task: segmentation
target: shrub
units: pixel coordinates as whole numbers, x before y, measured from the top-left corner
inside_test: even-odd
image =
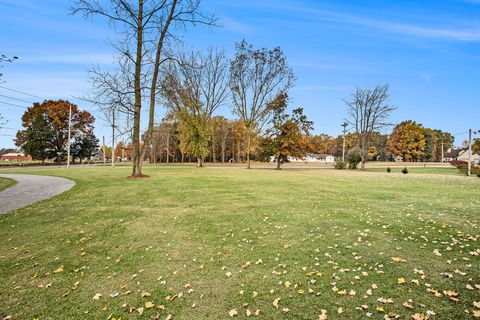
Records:
[[[339,161],[335,162],[335,169],[343,170],[344,169],[347,167],[347,163],[343,161]]]
[[[408,174],[408,170],[405,166],[404,168],[401,172],[404,174]]]
[[[391,172],[391,168],[390,167],[386,167],[388,168],[386,169],[389,174]]]
[[[468,164],[462,164],[457,167],[459,169],[459,173],[463,175],[467,175],[468,173]],[[471,174],[479,176],[480,174],[480,167],[476,167],[472,165],[471,170]]]
[[[460,169],[460,168],[464,166],[468,166],[468,162],[459,160],[452,160],[454,161],[450,161],[450,163],[451,165],[456,167]]]
[[[346,159],[348,163],[350,169],[356,169],[358,165],[361,161],[360,149],[358,147],[354,147],[347,152]]]

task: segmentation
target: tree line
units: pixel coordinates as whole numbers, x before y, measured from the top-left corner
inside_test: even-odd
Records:
[[[233,57],[229,59],[222,50],[213,48],[199,52],[182,50],[181,34],[188,31],[189,27],[201,24],[214,28],[217,24],[217,17],[202,12],[200,0],[168,0],[159,2],[146,0],[118,1],[76,0],[72,14],[81,14],[87,17],[101,17],[114,27],[121,39],[112,45],[117,53],[115,67],[106,69],[96,66],[88,71],[94,88],[85,99],[100,108],[116,131],[126,136],[129,143],[118,150],[130,155],[132,162],[132,177],[142,177],[142,162],[146,159],[169,162],[195,161],[200,168],[205,161],[245,161],[247,168],[251,168],[251,160],[275,160],[280,165],[292,157],[302,158],[309,153],[329,153],[338,156],[343,147],[343,138],[322,135],[312,136],[313,123],[306,116],[302,108],[290,110],[288,94],[296,79],[281,48],[256,48],[244,40],[237,43]],[[411,128],[394,131],[387,142],[381,132],[393,124],[388,120],[396,107],[389,104],[389,85],[380,85],[373,88],[357,88],[350,99],[346,100],[348,122],[353,133],[345,136],[347,149],[357,146],[363,169],[367,160],[386,159],[389,155],[400,156],[407,160],[438,159],[438,133],[423,130],[420,136]],[[17,144],[30,151],[29,128],[34,125],[39,129],[49,122],[55,127],[54,117],[46,111],[46,117],[27,117],[24,122],[25,129],[17,135]],[[33,141],[41,150],[39,157],[57,155],[61,159],[65,144],[64,131],[60,138],[51,132],[40,133],[53,142],[48,146],[42,146],[40,141]],[[230,109],[237,119],[231,120],[216,115],[222,106]],[[160,123],[156,123],[155,116],[161,105],[168,115]],[[85,130],[76,130],[81,139],[94,137]],[[145,108],[148,114],[146,126],[142,126],[142,115]],[[448,143],[447,138],[442,138],[443,147]],[[406,138],[404,131],[416,138]],[[45,102],[60,105],[65,102]],[[403,134],[395,143],[392,139]],[[395,144],[401,144],[402,148],[395,148]]]
[[[233,58],[228,60],[223,52],[213,48],[205,52],[190,52],[182,51],[181,35],[195,25],[217,26],[218,18],[203,12],[200,0],[130,1],[110,0],[101,2],[94,0],[76,0],[72,14],[82,14],[86,17],[100,17],[114,27],[122,38],[112,45],[117,52],[117,69],[102,70],[99,66],[89,71],[95,88],[89,99],[118,122],[122,116],[132,144],[132,177],[142,177],[142,162],[148,152],[153,160],[165,153],[165,159],[177,160],[178,151],[170,151],[170,142],[164,147],[157,148],[157,132],[166,132],[167,124],[155,126],[155,112],[161,104],[166,110],[176,124],[176,140],[181,158],[192,157],[200,167],[208,156],[215,162],[220,156],[224,162],[228,156],[231,160],[244,158],[249,169],[252,157],[265,158],[272,157],[280,163],[292,156],[300,156],[315,150],[310,138],[312,124],[299,107],[288,114],[286,108],[288,92],[294,85],[295,76],[279,46],[272,49],[256,48],[244,40],[237,43]],[[373,88],[364,89],[358,88],[346,103],[349,123],[356,135],[356,144],[360,152],[362,167],[372,154],[372,150],[386,154],[383,147],[376,143],[377,134],[390,125],[389,118],[396,107],[388,103],[389,85],[380,85]],[[222,106],[229,106],[241,125],[242,130],[233,130],[238,137],[230,140],[232,145],[228,149],[226,139],[219,139],[211,123],[215,113]],[[147,129],[141,133],[141,114],[145,107],[148,111]],[[426,150],[418,153],[411,160],[419,159]],[[174,136],[167,133],[167,140]]]
[[[424,161],[440,162],[444,153],[453,146],[454,138],[450,133],[435,129],[426,128],[412,120],[406,120],[395,126],[390,134],[374,132],[370,136],[370,144],[367,154],[367,161],[393,161],[398,157],[407,162]],[[229,120],[223,116],[213,116],[207,127],[210,139],[206,145],[206,155],[204,160],[211,163],[247,162],[247,150],[246,146],[247,132],[241,120]],[[197,160],[182,144],[180,139],[183,129],[178,118],[167,117],[155,125],[150,146],[144,160],[154,163],[196,162]],[[294,146],[303,152],[296,154],[289,152],[279,161],[284,164],[289,156],[302,158],[309,154],[326,154],[333,155],[338,162],[342,159],[343,149],[343,135],[333,136],[326,134],[302,134],[299,139],[291,139],[294,135],[285,134],[289,140],[287,144]],[[278,153],[271,150],[275,143],[266,141],[272,138],[269,134],[272,128],[279,128],[272,125],[265,133],[252,135],[251,159],[255,161],[270,161],[272,155],[278,155]],[[359,145],[359,134],[354,132],[345,134],[345,153]],[[115,154],[121,157],[122,151],[125,158],[131,158],[131,146],[118,143]],[[477,148],[473,147],[476,153]]]

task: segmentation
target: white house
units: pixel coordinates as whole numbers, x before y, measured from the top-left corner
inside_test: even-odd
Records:
[[[452,160],[464,161],[468,162],[469,156],[468,148],[460,148],[458,149],[449,149],[445,155],[444,157],[444,161],[454,161]],[[471,159],[474,163],[479,164],[480,164],[480,155],[472,153]]]
[[[319,161],[316,162],[333,163],[335,162],[335,157],[333,155],[327,154],[314,154],[313,157]]]
[[[326,154],[310,154],[305,157],[300,159],[299,159],[291,157],[288,157],[288,161],[292,163],[334,163],[336,158],[332,155]],[[271,162],[274,162],[275,158],[271,156]]]

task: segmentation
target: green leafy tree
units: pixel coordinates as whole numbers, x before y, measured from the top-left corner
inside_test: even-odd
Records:
[[[264,158],[269,158],[273,156],[277,164],[277,169],[281,169],[281,165],[288,161],[288,157],[299,158],[303,158],[313,149],[308,137],[313,127],[313,122],[308,120],[302,108],[294,109],[290,115],[286,113],[288,97],[285,93],[280,93],[274,100],[267,105],[267,108],[273,112],[273,116],[270,122],[272,126],[266,130],[264,138],[262,142],[262,146]]]
[[[30,125],[25,130],[17,132],[16,139],[16,145],[22,148],[26,154],[30,155],[33,159],[42,161],[42,164],[44,164],[45,159],[57,157],[58,155],[53,145],[55,133],[53,129],[50,125],[49,121],[45,114],[39,113],[34,115],[31,119]]]
[[[442,157],[442,148],[444,152],[453,146],[454,138],[450,133],[446,132],[436,129],[425,128],[423,132],[425,139],[425,147],[424,154],[422,158],[427,161],[441,161]]]
[[[346,162],[349,164],[349,168],[352,169],[357,169],[359,163],[362,161],[361,150],[359,147],[353,147],[352,149],[348,150],[348,151],[345,157]]]
[[[77,136],[86,135],[93,135],[93,124],[95,119],[89,112],[79,110],[76,105],[64,100],[47,100],[41,103],[35,103],[25,111],[22,117],[22,126],[26,129],[17,133],[16,145],[26,151],[26,146],[31,154],[38,153],[33,149],[35,145],[48,151],[48,157],[54,157],[60,162],[64,157],[68,143],[69,115],[70,109],[72,114],[70,127],[71,129],[71,139],[75,139]],[[49,139],[45,139],[40,146],[36,136],[43,136],[48,133]],[[44,143],[48,143],[48,147],[44,147]],[[39,151],[41,155],[45,151]]]
[[[178,137],[180,144],[180,148],[183,153],[191,155],[197,158],[197,167],[203,167],[204,158],[208,155],[208,146],[210,139],[210,131],[205,118],[194,115],[185,111],[179,111],[177,114],[178,118],[181,120],[178,127]]]
[[[480,139],[476,139],[475,138],[474,143],[472,147],[472,152],[475,154],[479,154],[480,156]]]
[[[76,137],[71,147],[72,158],[75,160],[76,158],[80,159],[89,159],[98,153],[99,144],[99,140],[92,134],[86,135],[80,135]]]

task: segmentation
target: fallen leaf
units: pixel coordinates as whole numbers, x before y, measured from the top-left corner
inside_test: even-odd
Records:
[[[323,310],[322,308],[321,313],[319,316],[319,320],[328,320],[327,312],[324,308]]]
[[[272,305],[277,309],[279,309],[279,303],[281,299],[282,298],[277,298],[273,301]]]

